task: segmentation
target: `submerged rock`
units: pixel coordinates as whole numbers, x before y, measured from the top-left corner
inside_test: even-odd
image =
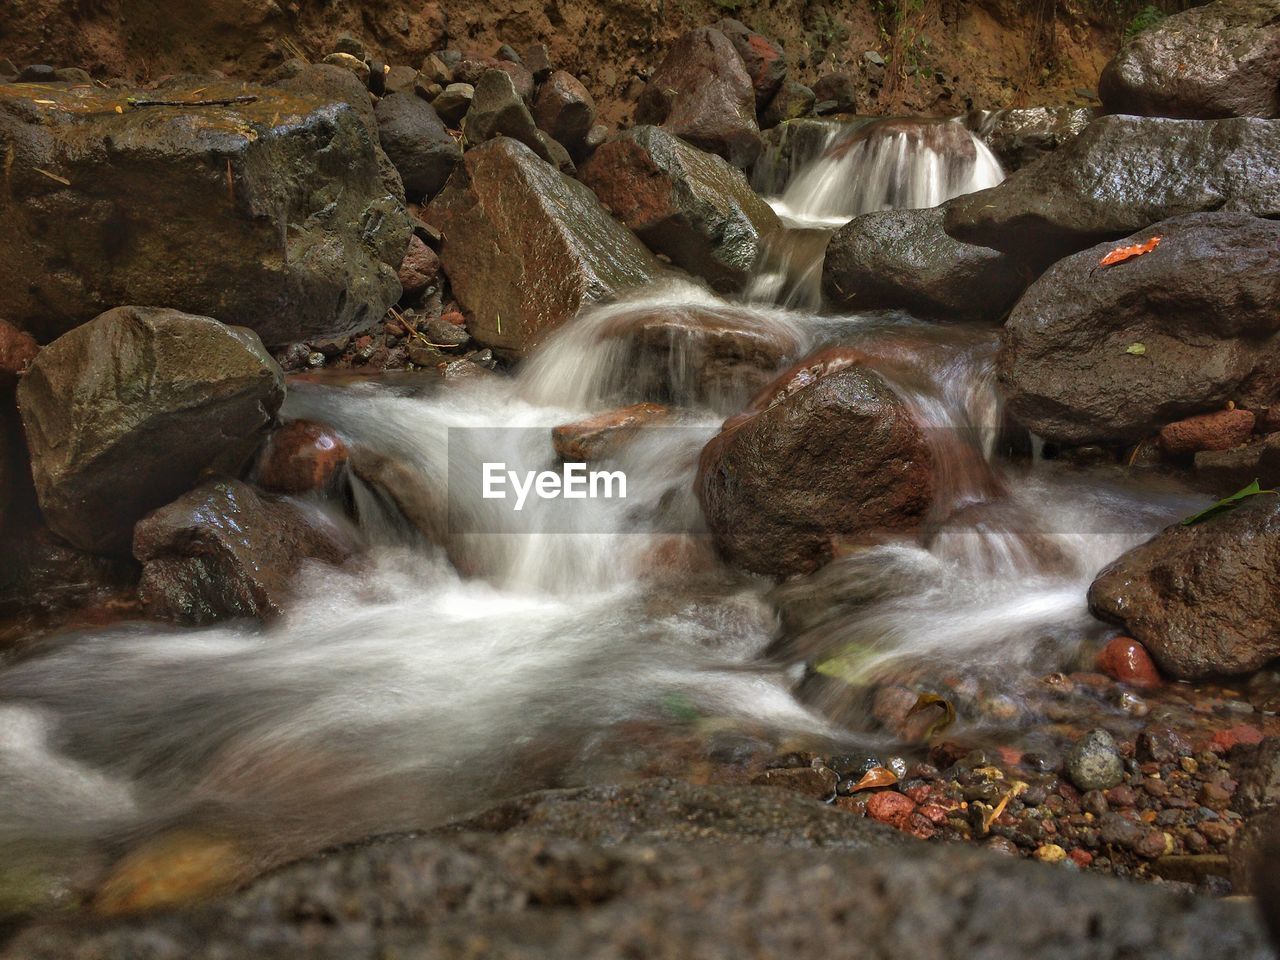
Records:
[[[637,105],[636,123],[658,125],[698,147],[721,156],[739,168],[747,169],[760,150],[759,128],[756,119],[755,89],[740,56],[724,33],[710,26],[687,32],[677,40],[663,62],[653,74]]]
[[[515,356],[524,356],[536,341],[575,315],[582,306],[609,298],[627,288],[647,283],[658,274],[657,262],[633,235],[609,216],[590,189],[556,171],[515,140],[500,138],[468,151],[458,174],[428,208],[427,218],[444,236],[439,254],[457,297],[468,313],[470,334],[482,343]]]
[[[1263,495],[1248,499],[1233,510],[1189,526],[1174,525],[1119,558],[1099,574],[1088,591],[1090,608],[1095,615],[1124,627],[1128,634],[1142,642],[1165,673],[1180,680],[1249,673],[1280,654],[1280,505],[1276,496]]]
[[[905,405],[877,374],[855,367],[836,370],[721,432],[706,445],[699,460],[697,493],[717,550],[731,563],[746,570],[780,577],[810,572],[831,560],[840,541],[871,542],[918,528],[932,502],[932,458],[925,436]]]
[[[1099,81],[1098,93],[1108,112],[1173,118],[1208,119],[1243,116],[1280,117],[1280,0],[1218,0],[1172,15],[1136,35],[1104,68]]]
[[[663,405],[651,403],[640,403],[594,415],[586,419],[552,428],[552,442],[556,453],[563,461],[590,462],[611,457],[642,428],[671,419],[671,409]]]
[[[349,461],[347,444],[334,429],[322,423],[304,420],[293,420],[274,431],[260,453],[256,473],[256,482],[266,490],[288,494],[327,489]]]
[[[401,176],[407,196],[414,200],[432,197],[441,189],[454,168],[462,160],[462,150],[450,135],[432,106],[410,92],[392,94],[379,100],[375,109],[381,145]]]
[[[1073,745],[1065,760],[1066,772],[1072,783],[1081,791],[1106,790],[1121,784],[1124,774],[1124,764],[1117,745],[1110,733],[1102,729],[1096,729],[1087,734]]]
[[[121,303],[159,304],[254,329],[271,348],[323,335],[342,334],[378,318],[400,295],[395,273],[408,242],[409,224],[402,204],[385,181],[377,139],[361,114],[343,102],[329,102],[313,94],[217,81],[198,88],[170,88],[157,95],[166,100],[249,99],[225,106],[139,106],[158,94],[89,87],[0,86],[0,144],[8,144],[7,202],[0,209],[0,314],[45,342]]]
[[[356,552],[352,538],[318,510],[289,501],[268,499],[241,481],[229,480],[204,484],[138,522],[133,541],[134,557],[144,566],[138,592],[148,616],[194,625],[241,617],[265,619],[283,614],[290,592],[292,579],[305,561],[313,560],[341,565]]]
[[[252,454],[284,397],[283,374],[253,332],[210,319],[158,308],[123,307],[107,312],[63,336],[41,351],[17,391],[41,509],[50,527],[74,546],[94,552],[127,552],[135,520],[190,488],[205,470],[237,471]]]
[[[1007,322],[997,368],[1011,415],[1033,432],[1049,440],[1070,444],[1135,442],[1188,415],[1221,408],[1230,400],[1263,406],[1280,396],[1280,223],[1239,214],[1204,213],[1171,219],[1117,243],[1103,244],[1056,263],[1027,290]],[[1102,268],[1098,262],[1116,247],[1142,243],[1158,235],[1162,240],[1150,253]]]
[[[945,207],[887,210],[857,216],[832,236],[823,265],[823,290],[830,299],[852,310],[901,309],[942,320],[981,320],[998,323],[1025,288],[1028,278],[1026,269],[1014,258],[989,248],[964,243],[949,237],[943,228]]]
[[[582,179],[618,217],[652,249],[669,257],[673,263],[709,281],[717,291],[740,291],[752,277],[768,239],[782,229],[770,206],[754,192],[743,174],[726,161],[697,149],[659,127],[641,126],[625,132],[598,148],[582,172]]]
[[[1164,219],[1200,211],[1238,212],[1273,218],[1280,215],[1280,121],[1230,119],[1207,122],[1114,116],[1094,120],[1081,134],[1033,166],[1016,172],[998,186],[955,199],[947,208],[946,231],[960,240],[992,247],[1041,265],[1106,240],[1122,238]]]

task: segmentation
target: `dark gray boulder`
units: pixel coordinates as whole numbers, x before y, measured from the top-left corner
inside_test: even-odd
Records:
[[[411,92],[392,94],[378,101],[375,110],[381,145],[399,173],[407,195],[412,199],[430,198],[439,191],[462,157],[462,149],[449,134],[433,107]]]
[[[206,470],[236,472],[254,452],[284,397],[283,374],[252,331],[167,309],[124,306],[107,312],[61,337],[42,350],[19,385],[18,396],[40,507],[50,527],[74,546],[94,552],[128,552],[136,520],[189,489]]]
[[[1165,674],[1182,680],[1252,672],[1280,654],[1280,497],[1259,494],[1230,511],[1192,525],[1174,525],[1119,558],[1099,574],[1089,589],[1089,607],[1096,616],[1122,626],[1127,634],[1143,643]]]
[[[165,89],[159,99],[189,101],[247,98],[227,105],[187,106],[145,105],[155,94],[89,87],[0,86],[0,156],[9,155],[5,204],[0,209],[0,314],[45,342],[121,303],[161,304],[256,330],[269,347],[349,331],[378,319],[400,294],[395,272],[408,244],[409,224],[402,204],[385,179],[379,147],[363,116],[345,103],[280,89],[217,81],[200,88]]]
[[[1236,118],[1209,122],[1117,116],[1095,119],[1081,134],[1041,160],[1012,174],[999,186],[961,197],[950,203],[945,223],[947,232],[958,239],[1011,253],[1041,266],[1102,241],[1122,238],[1164,219],[1201,211],[1237,212],[1272,218],[1280,217],[1280,121]]]
[[[1173,118],[1210,119],[1241,116],[1280,117],[1280,0],[1217,0],[1173,15],[1136,35],[1104,68],[1098,84],[1099,96],[1108,112]]]
[[[1072,444],[1136,442],[1184,416],[1217,410],[1233,400],[1247,407],[1271,405],[1280,393],[1280,223],[1240,214],[1202,213],[1168,220],[1118,242],[1098,245],[1055,264],[1033,284],[1015,306],[1006,325],[997,369],[1010,414],[1033,432],[1049,440]],[[1163,239],[1153,251],[1110,266],[1100,267],[1100,259],[1118,247],[1137,245],[1158,235]]]
[[[822,272],[823,291],[831,300],[851,310],[901,309],[936,319],[1000,322],[1031,279],[1027,270],[1017,259],[992,249],[956,241],[943,230],[944,207],[879,211],[856,217],[834,234],[827,249]]]
[[[659,127],[641,126],[622,133],[596,150],[580,177],[627,227],[634,231],[652,250],[667,255],[674,264],[708,280],[718,291],[739,291],[751,279],[768,239],[782,229],[775,213],[754,191],[741,172],[719,156],[701,151]]]

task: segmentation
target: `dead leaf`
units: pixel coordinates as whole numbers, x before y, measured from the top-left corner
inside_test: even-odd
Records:
[[[852,788],[850,792],[857,792],[861,790],[892,786],[898,782],[898,777],[893,771],[883,767],[878,766],[870,769],[864,775]]]
[[[1146,351],[1145,343],[1140,342],[1134,342],[1127,347],[1125,352],[1130,355],[1139,356],[1145,355]]]
[[[1099,266],[1110,266],[1151,252],[1159,245],[1163,238],[1158,235],[1142,243],[1116,248],[1104,256],[1099,262]]]
[[[927,740],[951,725],[956,720],[956,712],[953,704],[945,698],[935,694],[927,693],[922,693],[918,697],[916,702],[907,714],[908,718],[932,706],[941,706],[943,710],[943,716],[929,726],[923,735],[923,739]]]

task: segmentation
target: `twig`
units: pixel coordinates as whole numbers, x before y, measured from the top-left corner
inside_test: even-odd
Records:
[[[225,106],[255,102],[259,99],[255,94],[228,98],[210,99],[186,101],[182,100],[147,99],[129,98],[127,102],[132,107],[138,108],[145,107],[190,107]]]
[[[71,186],[71,181],[65,178],[48,171],[41,168],[32,168],[37,172],[65,186]]]

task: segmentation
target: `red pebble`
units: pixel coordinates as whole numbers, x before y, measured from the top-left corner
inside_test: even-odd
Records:
[[[1022,761],[1024,755],[1023,752],[1014,747],[1007,745],[1001,745],[996,747],[996,751],[1000,758],[1003,764],[1010,767],[1019,765]]]
[[[1081,868],[1087,867],[1092,863],[1094,858],[1092,854],[1086,850],[1077,848],[1068,853],[1068,858]]]
[[[1148,689],[1162,686],[1162,681],[1158,669],[1144,646],[1133,638],[1118,636],[1110,641],[1098,655],[1096,663],[1098,669],[1113,679],[1137,688]]]
[[[931,792],[931,788],[927,785],[921,785],[901,791],[912,800],[917,803],[923,803],[927,801]]]
[[[1254,726],[1243,724],[1215,733],[1210,742],[1210,749],[1219,753],[1227,753],[1235,746],[1239,744],[1254,745],[1261,743],[1264,738],[1260,730]]]
[[[910,798],[900,793],[888,791],[876,794],[869,799],[867,806],[867,814],[874,819],[902,830],[907,828],[917,806]]]
[[[927,804],[920,807],[918,813],[934,824],[939,825],[943,823],[947,820],[949,812],[946,808],[938,804]]]

